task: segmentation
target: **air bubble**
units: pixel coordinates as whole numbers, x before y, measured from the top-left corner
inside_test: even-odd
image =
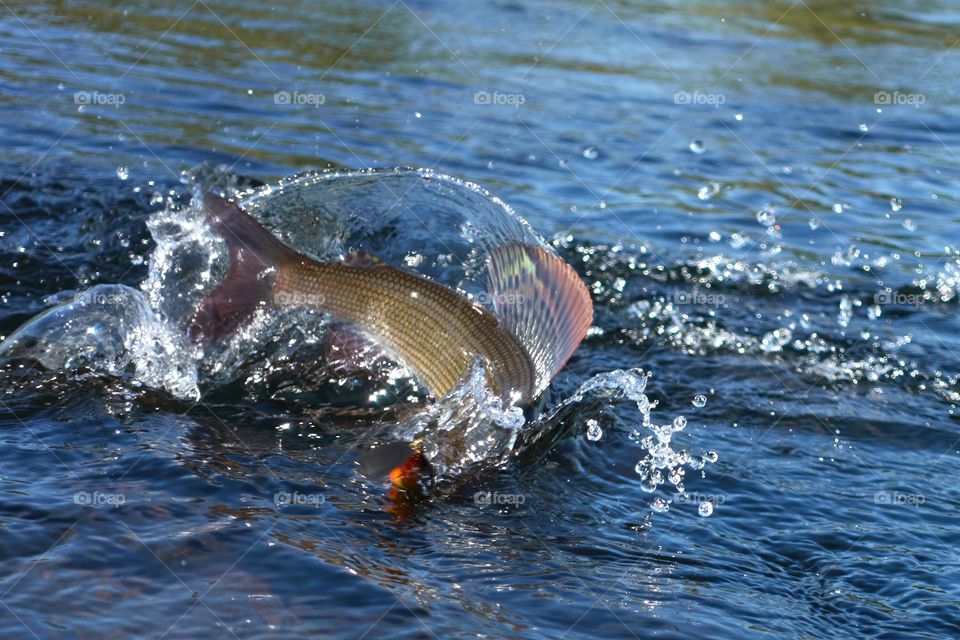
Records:
[[[705,501],[700,503],[698,510],[699,515],[702,517],[710,517],[713,512],[713,505],[710,501]]]
[[[116,172],[117,177],[121,180],[127,180],[129,177],[129,170],[126,166],[122,165],[117,167]]]
[[[699,140],[693,140],[689,145],[689,150],[694,153],[699,155],[705,153],[705,146],[703,142]]]
[[[704,407],[707,403],[707,399],[705,395],[699,394],[693,398],[692,403],[695,407],[700,408]]]
[[[590,160],[594,160],[599,157],[599,153],[598,149],[592,146],[587,146],[582,152],[583,158]]]

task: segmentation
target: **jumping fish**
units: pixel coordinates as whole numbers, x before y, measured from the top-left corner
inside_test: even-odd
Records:
[[[190,322],[189,333],[193,341],[215,342],[237,329],[260,307],[311,307],[354,326],[398,362],[406,366],[437,399],[452,391],[478,357],[483,360],[489,387],[507,405],[525,407],[534,402],[575,351],[592,323],[593,309],[589,292],[572,267],[542,247],[516,243],[503,244],[490,251],[487,262],[488,288],[493,307],[491,311],[450,288],[415,273],[392,267],[367,254],[354,254],[339,262],[319,262],[285,245],[237,205],[208,192],[203,199],[208,224],[224,240],[230,253],[226,277],[201,301]],[[371,465],[391,468],[389,475],[396,487],[411,488],[425,471],[423,457],[413,448],[389,447]]]

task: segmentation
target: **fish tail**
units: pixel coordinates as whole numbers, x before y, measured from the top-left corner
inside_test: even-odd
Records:
[[[220,284],[203,299],[191,319],[188,332],[193,342],[214,342],[233,332],[259,308],[272,304],[273,286],[277,274],[283,265],[301,259],[300,255],[275,238],[269,231],[237,205],[211,193],[203,196],[203,203],[209,225],[226,242],[229,252],[228,272]]]
[[[536,379],[533,397],[537,397],[549,384],[554,375],[561,370],[586,335],[593,319],[593,306],[589,291],[573,268],[557,256],[541,247],[510,243],[495,248],[490,254],[488,265],[488,286],[495,312],[508,331],[517,339],[530,357],[536,371]]]

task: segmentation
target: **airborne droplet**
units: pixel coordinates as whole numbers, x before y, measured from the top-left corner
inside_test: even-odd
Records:
[[[599,425],[597,421],[593,419],[588,419],[586,423],[588,428],[587,431],[587,439],[591,441],[597,441],[601,439],[602,435],[602,429]]]

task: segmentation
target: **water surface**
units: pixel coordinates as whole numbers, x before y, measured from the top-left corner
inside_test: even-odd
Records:
[[[304,170],[407,166],[430,168],[479,183],[514,207],[577,268],[594,293],[597,327],[553,386],[555,402],[598,373],[638,367],[653,374],[646,388],[656,423],[688,420],[672,445],[699,454],[715,450],[719,461],[686,474],[682,498],[668,483],[647,494],[634,468],[643,453],[643,415],[633,402],[585,402],[557,418],[557,438],[401,517],[354,470],[353,433],[364,425],[333,425],[270,387],[238,380],[190,401],[118,377],[64,374],[9,362],[2,374],[0,500],[4,562],[0,576],[0,626],[7,637],[653,637],[953,637],[960,634],[957,489],[958,250],[957,9],[950,3],[721,2],[258,3],[8,2],[0,12],[0,335],[52,305],[49,295],[110,283],[140,287],[155,245],[147,218],[189,197],[181,173],[205,162],[254,185]],[[277,505],[276,494],[315,496],[304,505]],[[487,493],[519,498],[492,507],[475,497]],[[586,437],[591,419],[603,432],[598,441]]]

